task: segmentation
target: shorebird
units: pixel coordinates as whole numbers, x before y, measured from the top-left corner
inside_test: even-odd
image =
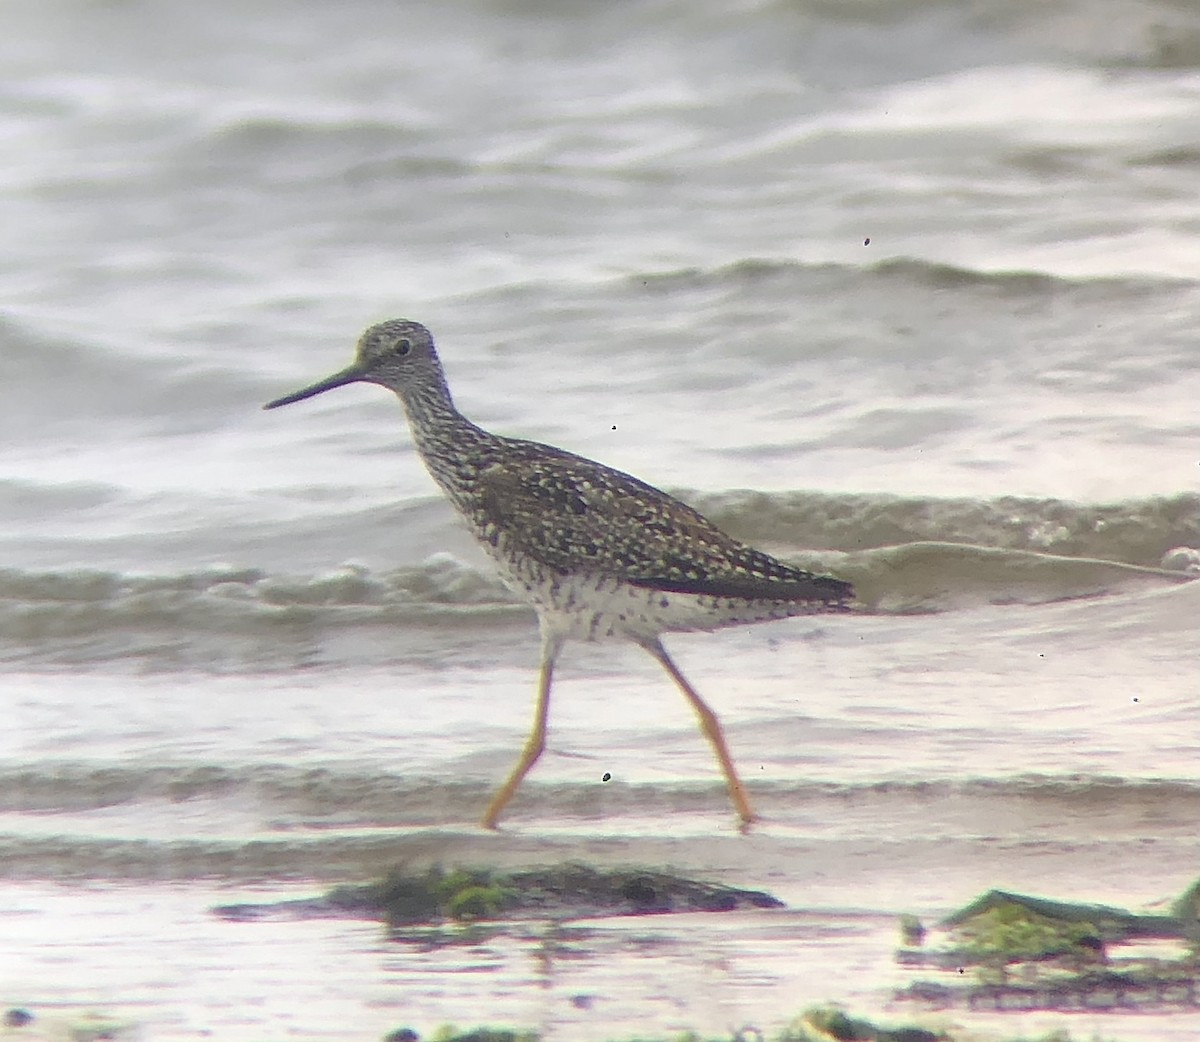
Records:
[[[404,406],[418,453],[433,477],[494,563],[504,584],[535,609],[542,642],[533,726],[519,759],[486,808],[481,825],[494,830],[512,796],[544,750],[553,670],[566,640],[632,640],[662,665],[692,707],[716,756],[743,829],[756,819],[744,785],[738,775],[717,716],[687,680],[663,647],[661,634],[672,631],[702,631],[799,615],[847,610],[854,593],[850,583],[794,567],[732,539],[690,506],[630,475],[559,448],[489,433],[467,419],[455,408],[430,331],[417,322],[395,318],[367,328],[358,341],[355,362],[330,377],[264,405],[268,410],[359,381],[393,390]]]

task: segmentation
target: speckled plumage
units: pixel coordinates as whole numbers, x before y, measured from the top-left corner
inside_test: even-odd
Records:
[[[743,822],[753,818],[714,717],[667,656],[658,639],[663,631],[710,629],[796,615],[845,610],[854,593],[848,582],[798,569],[732,539],[688,505],[627,474],[549,445],[491,434],[470,422],[454,407],[430,333],[419,323],[396,319],[369,328],[360,339],[355,363],[324,381],[268,404],[271,409],[350,382],[373,382],[392,389],[403,402],[420,456],[433,476],[495,563],[504,582],[536,609],[544,640],[538,721],[524,757],[484,818],[493,827],[499,813],[542,748],[552,667],[565,639],[626,639],[641,644],[664,665],[692,703],[718,755]]]

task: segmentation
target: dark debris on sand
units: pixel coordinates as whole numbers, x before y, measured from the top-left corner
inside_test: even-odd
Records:
[[[321,897],[272,903],[227,905],[214,908],[215,914],[235,920],[334,918],[378,919],[394,926],[437,925],[452,921],[523,919],[584,919],[617,916],[727,911],[784,907],[781,901],[766,893],[698,881],[655,870],[631,868],[601,870],[582,864],[565,865],[503,872],[481,869],[432,869],[417,874],[398,869],[377,883],[337,887]]]

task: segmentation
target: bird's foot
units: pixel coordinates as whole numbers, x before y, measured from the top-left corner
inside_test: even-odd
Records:
[[[754,825],[762,820],[759,816],[752,814],[748,816],[740,816],[738,830],[740,834],[745,835],[749,833]]]

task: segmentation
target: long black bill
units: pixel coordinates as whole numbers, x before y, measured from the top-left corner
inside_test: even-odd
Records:
[[[266,403],[262,408],[270,409],[300,401],[332,389],[362,380],[365,374],[362,367],[355,364],[308,387]]]

